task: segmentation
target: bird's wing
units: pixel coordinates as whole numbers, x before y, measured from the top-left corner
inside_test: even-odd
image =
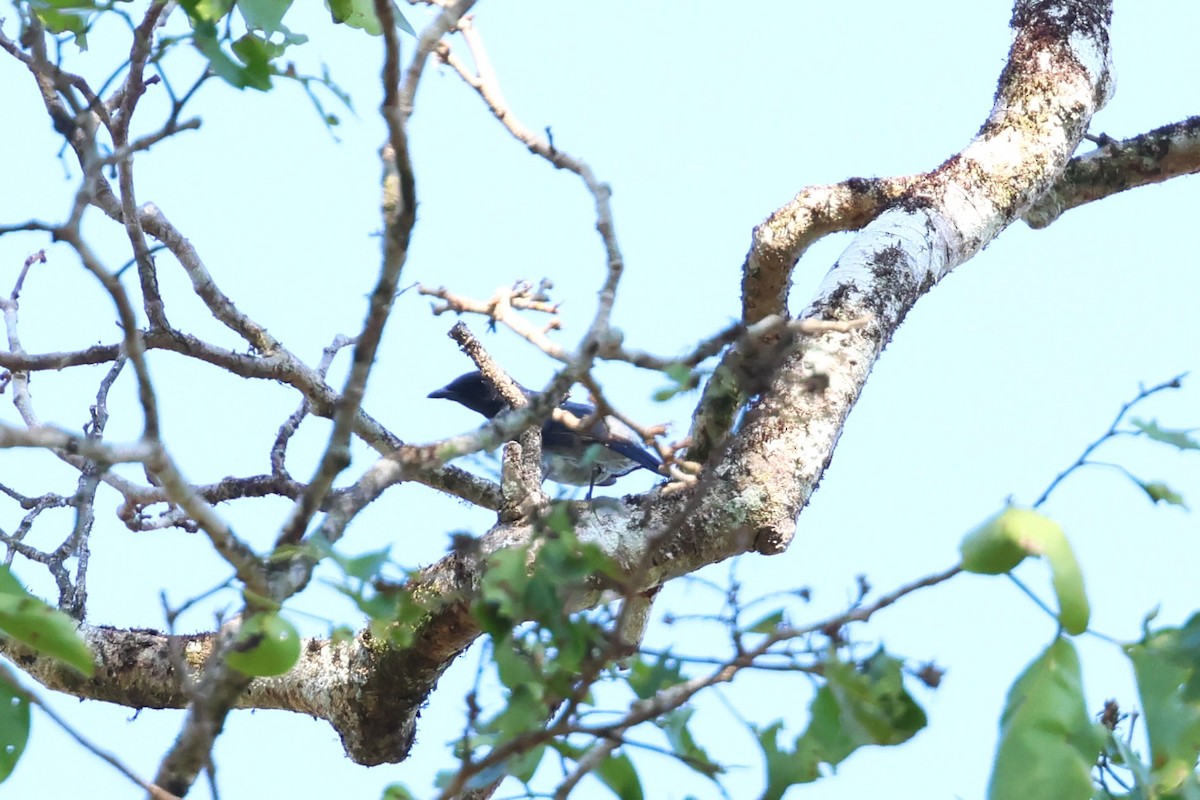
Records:
[[[635,433],[620,421],[610,417],[596,422],[587,431],[575,432],[552,420],[543,431],[543,442],[550,435],[552,442],[558,442],[564,446],[581,443],[585,445],[599,443],[616,453],[635,462],[640,466],[653,472],[657,472],[661,462],[641,445]],[[590,405],[568,401],[561,403],[559,407],[582,420],[594,413],[595,409]]]

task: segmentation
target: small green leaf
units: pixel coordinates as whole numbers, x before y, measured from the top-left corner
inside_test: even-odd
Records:
[[[1029,554],[1028,550],[1012,536],[1005,524],[1007,509],[993,517],[968,534],[960,544],[961,562],[964,570],[971,573],[994,575],[1009,572],[1024,560]]]
[[[94,673],[93,655],[87,644],[77,632],[77,623],[65,614],[49,606],[39,599],[28,595],[23,596],[7,593],[0,593],[0,630],[36,650],[68,665],[89,677]]]
[[[221,21],[233,8],[234,0],[181,0],[180,5],[185,11],[193,23],[207,23],[212,24]]]
[[[621,800],[641,800],[644,796],[642,787],[634,765],[627,755],[621,753],[616,755],[610,755],[602,760],[595,769],[596,776]]]
[[[1136,481],[1138,485],[1149,497],[1155,503],[1165,503],[1188,509],[1183,497],[1164,483],[1160,482],[1148,482]]]
[[[527,784],[531,781],[546,751],[546,744],[540,744],[533,748],[509,759],[506,765],[507,772],[521,782]]]
[[[216,37],[215,30],[210,23],[206,26],[198,26],[193,35],[193,42],[196,47],[206,58],[213,73],[237,89],[245,88],[248,84],[248,80],[245,74],[245,69],[235,61],[224,51]]]
[[[379,577],[382,570],[390,561],[390,547],[386,547],[380,550],[370,552],[354,557],[346,557],[334,555],[337,563],[346,576],[362,581],[372,581]]]
[[[655,723],[665,734],[675,756],[688,766],[707,777],[715,780],[716,776],[725,772],[725,767],[712,761],[705,750],[697,744],[688,727],[688,723],[696,710],[691,708],[676,708],[666,714]]]
[[[820,764],[838,765],[860,747],[868,745],[895,745],[905,742],[927,725],[926,715],[904,688],[901,662],[888,655],[881,649],[859,666],[832,657],[823,664],[827,683],[819,689],[810,706],[810,718],[807,730],[796,739],[793,752],[780,750],[775,739],[779,724],[763,730],[756,730],[767,763],[768,785],[763,795],[764,800],[778,800],[791,785],[810,782],[820,777]]]
[[[386,786],[380,800],[416,800],[416,797],[404,784],[394,783]]]
[[[683,683],[687,680],[681,669],[681,662],[664,652],[652,663],[640,657],[633,660],[626,680],[630,688],[639,699],[647,699],[663,689]]]
[[[65,6],[53,7],[59,4],[45,2],[40,3],[31,3],[31,10],[38,18],[49,32],[56,34],[63,33],[70,33],[74,35],[74,42],[80,50],[87,50],[87,33],[91,14],[87,11],[59,10]],[[81,8],[91,8],[90,4],[81,4]]]
[[[988,800],[1026,800],[1051,796],[1057,800],[1085,800],[1092,797],[1091,769],[1105,742],[1106,730],[1091,722],[1084,703],[1081,672],[1077,653],[1069,640],[1060,636],[1024,671],[1011,688],[1000,723],[1000,740],[987,794]]]
[[[1049,538],[1044,544],[1044,554],[1052,572],[1052,582],[1059,605],[1059,622],[1068,633],[1075,635],[1082,633],[1087,629],[1090,618],[1090,608],[1083,581],[1082,572],[1065,536],[1059,530],[1060,536]]]
[[[653,395],[653,399],[657,402],[664,402],[679,394],[692,390],[699,384],[700,373],[681,363],[675,363],[668,366],[663,372],[672,382],[671,386],[656,390]]]
[[[346,24],[351,27],[361,29],[370,35],[377,36],[382,34],[382,26],[374,10],[374,0],[326,0],[325,4],[336,24]],[[393,11],[398,29],[415,37],[416,33],[399,9],[393,2]]]
[[[5,679],[0,676],[0,783],[7,779],[14,769],[24,750],[28,740],[31,724],[29,702]]]
[[[268,34],[280,31],[288,33],[287,29],[282,25],[283,18],[291,7],[293,0],[238,0],[237,6],[248,28],[252,30],[258,30]]]
[[[1173,446],[1181,450],[1200,450],[1200,442],[1191,436],[1193,431],[1189,429],[1162,429],[1154,419],[1148,422],[1135,418],[1130,421],[1142,434],[1153,440]]]
[[[282,54],[286,48],[282,45],[272,43],[252,33],[247,33],[231,44],[232,51],[245,65],[242,73],[246,86],[263,91],[268,91],[271,87],[271,77],[274,73],[273,60]]]
[[[1200,615],[1194,615],[1182,629],[1168,628],[1146,634],[1141,642],[1124,648],[1133,665],[1151,752],[1149,762],[1153,771],[1153,782],[1171,791],[1182,782],[1183,776],[1191,772],[1200,754],[1200,682]]]
[[[362,29],[369,34],[375,36],[381,35],[382,27],[374,11],[372,0],[326,0],[326,8],[330,11],[334,24],[345,24],[351,27]]]
[[[1052,571],[1052,582],[1060,605],[1059,622],[1070,634],[1078,634],[1086,630],[1090,616],[1090,609],[1078,563],[1060,525],[1032,510],[1010,507],[1001,512],[964,538],[960,546],[963,570],[983,574],[997,574],[1009,571],[1030,555],[1045,557]]]
[[[93,0],[33,0],[30,5],[36,7],[46,7],[58,9],[69,9],[95,11],[100,11],[99,5]]]
[[[29,596],[24,587],[7,566],[0,565],[0,594],[6,594],[21,597],[25,597]]]
[[[780,800],[789,787],[794,785],[814,781],[819,775],[815,761],[797,757],[797,752],[780,749],[778,742],[778,734],[783,726],[782,722],[776,722],[763,729],[752,728],[762,751],[766,765],[766,785],[760,800]]]
[[[784,624],[784,612],[781,610],[777,610],[770,613],[744,629],[744,633],[773,634]]]

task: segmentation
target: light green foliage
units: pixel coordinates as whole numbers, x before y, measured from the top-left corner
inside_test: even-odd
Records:
[[[648,699],[660,691],[684,683],[687,679],[683,672],[679,661],[663,653],[652,663],[642,658],[633,659],[626,677],[627,683],[639,699]]]
[[[414,795],[402,784],[394,783],[386,787],[381,797],[381,800],[416,800],[416,796]]]
[[[237,7],[249,29],[261,31],[268,34],[278,32],[290,33],[282,22],[283,18],[292,5],[293,0],[239,0]]]
[[[272,78],[282,77],[301,81],[328,125],[337,124],[337,118],[325,112],[311,91],[310,83],[315,81],[325,86],[344,102],[348,99],[326,74],[319,79],[297,75],[284,58],[289,47],[303,44],[308,40],[305,35],[291,31],[283,22],[294,0],[180,0],[179,7],[186,15],[191,31],[190,41],[208,61],[213,73],[232,86],[267,91],[272,88]],[[86,49],[86,35],[96,17],[110,10],[110,4],[96,0],[31,0],[28,4],[30,10],[51,33],[71,33],[78,47]],[[326,4],[335,23],[343,23],[376,36],[382,35],[382,28],[374,12],[373,0],[330,0]],[[398,29],[415,37],[415,31],[396,6],[393,10]],[[190,37],[163,41],[167,48]],[[236,7],[241,24],[236,24],[233,14]]]
[[[49,32],[57,34],[66,33],[72,34],[76,45],[82,50],[87,50],[86,34],[89,27],[92,14],[95,9],[95,3],[90,0],[30,0],[29,7]]]
[[[1051,520],[1032,510],[1009,507],[967,535],[960,545],[963,570],[981,574],[998,574],[1010,571],[1028,556],[1044,556],[1051,569],[1053,586],[1059,603],[1059,622],[1067,632],[1076,635],[1087,629],[1090,610],[1079,565],[1061,527]]]
[[[639,777],[631,760],[628,756],[622,753],[608,756],[600,761],[594,773],[613,793],[619,800],[641,800],[644,796]]]
[[[1177,506],[1187,509],[1183,496],[1161,481],[1146,482],[1134,480],[1153,502]]]
[[[0,632],[18,640],[42,654],[60,661],[90,677],[94,671],[93,655],[87,644],[77,632],[75,620],[28,593],[7,567],[0,567]],[[10,775],[22,753],[29,735],[30,723],[29,703],[4,677],[0,675],[0,783]]]
[[[1162,428],[1156,420],[1147,421],[1137,418],[1129,420],[1139,435],[1175,448],[1180,451],[1191,451],[1200,450],[1200,441],[1193,436],[1191,430]],[[1144,492],[1151,501],[1157,504],[1163,503],[1180,507],[1187,510],[1186,502],[1181,494],[1162,481],[1145,481],[1122,468],[1122,472]]]
[[[785,616],[783,610],[776,610],[769,613],[743,629],[743,633],[760,634],[771,634],[777,631],[785,622]]]
[[[1120,739],[1112,738],[1121,764],[1129,769],[1135,781],[1133,796],[1149,798],[1200,798],[1200,784],[1194,771],[1200,754],[1200,614],[1196,614],[1181,628],[1170,628],[1146,632],[1141,642],[1126,646],[1125,650],[1133,665],[1150,751],[1148,762],[1144,764]]]
[[[247,617],[242,623],[232,650],[226,658],[228,665],[247,675],[261,677],[283,674],[292,668],[299,659],[301,644],[299,634],[293,625],[276,613],[258,613]]]
[[[29,703],[4,677],[0,675],[0,783],[7,779],[14,769],[25,748],[29,736],[31,723]]]
[[[94,673],[93,655],[87,644],[78,634],[75,621],[65,614],[51,607],[39,599],[28,594],[6,567],[0,567],[0,631],[18,640],[42,654],[49,656],[70,666],[87,676]]]
[[[612,570],[607,557],[596,546],[579,543],[565,517],[565,505],[559,505],[553,513],[543,537],[530,546],[499,551],[490,558],[473,613],[491,638],[497,675],[508,693],[506,707],[478,728],[491,745],[543,725],[551,704],[569,695],[579,676],[589,673],[596,674],[603,664],[597,657],[607,641],[603,627],[585,615],[568,613],[571,606],[593,580]]]
[[[325,5],[330,11],[333,22],[364,30],[369,34],[375,36],[382,35],[382,26],[375,12],[373,0],[326,0]],[[396,17],[397,27],[410,35],[416,35],[414,30],[393,3],[393,12]]]
[[[336,581],[326,580],[327,584],[350,599],[367,618],[370,631],[374,638],[401,647],[409,645],[412,641],[417,625],[428,616],[428,608],[415,597],[411,589],[384,579],[385,568],[393,565],[389,547],[355,556],[346,556],[339,553],[320,536],[312,536],[306,546],[313,560],[326,559],[341,572],[342,578]],[[335,630],[333,636],[345,639],[352,638],[353,633],[345,630]]]
[[[671,381],[671,385],[655,391],[653,398],[656,402],[665,402],[680,394],[693,390],[699,385],[705,373],[680,363],[676,363],[664,370],[663,374]]]
[[[988,788],[988,800],[1028,800],[1041,797],[1052,797],[1056,800],[1082,800],[1092,796],[1091,769],[1104,742],[1104,731],[1089,718],[1083,698],[1083,681],[1075,648],[1068,639],[1059,636],[1017,679],[1010,690],[1000,720],[1000,743]]]
[[[706,751],[695,740],[688,726],[695,712],[692,708],[683,707],[672,710],[654,722],[665,734],[673,754],[684,763],[707,777],[715,779],[717,775],[722,774],[726,771],[722,765],[712,760]]]
[[[842,661],[834,654],[824,664],[825,684],[819,689],[810,706],[810,722],[805,732],[796,738],[792,749],[781,749],[777,743],[782,722],[755,731],[766,762],[767,786],[762,796],[764,800],[779,800],[790,786],[814,781],[821,776],[821,764],[836,766],[864,745],[895,745],[905,742],[927,725],[926,715],[904,687],[901,662],[880,650],[859,665]]]
[[[1165,429],[1160,427],[1156,420],[1147,421],[1137,418],[1129,421],[1143,435],[1153,440],[1173,446],[1180,450],[1200,450],[1200,441],[1193,437],[1191,430],[1181,429]]]

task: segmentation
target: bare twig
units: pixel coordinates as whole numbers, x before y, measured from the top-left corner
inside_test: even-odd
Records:
[[[1132,408],[1146,399],[1163,391],[1180,388],[1187,373],[1183,373],[1150,388],[1140,387],[1137,395],[1123,405],[1108,429],[1099,437],[1085,448],[1076,461],[1057,475],[1032,505],[1036,509],[1043,505],[1049,498],[1052,492],[1070,475],[1077,470],[1089,464],[1088,457],[1106,441],[1129,432],[1119,430],[1118,427]]]
[[[615,231],[615,225],[610,202],[611,191],[608,185],[599,181],[586,163],[564,151],[523,124],[515,115],[505,100],[482,39],[468,16],[457,23],[457,29],[468,45],[475,67],[474,75],[444,44],[437,51],[437,56],[454,69],[481,97],[495,116],[513,136],[535,154],[545,159],[558,169],[565,169],[579,176],[593,197],[596,214],[596,228],[601,237],[606,253],[607,270],[599,293],[596,313],[579,347],[580,372],[589,368],[596,349],[603,347],[613,336],[609,323],[618,285],[624,265]]]

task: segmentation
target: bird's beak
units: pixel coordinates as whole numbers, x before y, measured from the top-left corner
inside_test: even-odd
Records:
[[[428,398],[438,399],[449,398],[449,393],[444,386],[432,392],[427,395]]]

